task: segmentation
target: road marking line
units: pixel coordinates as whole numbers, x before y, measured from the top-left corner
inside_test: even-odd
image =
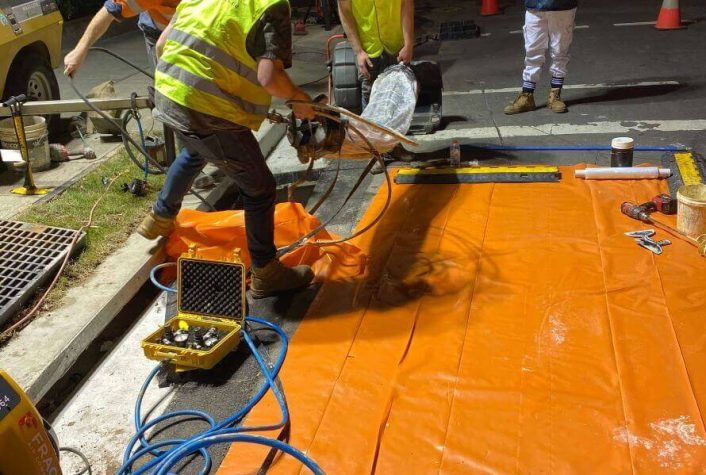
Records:
[[[499,127],[502,138],[519,137],[545,137],[549,135],[621,134],[628,134],[638,132],[657,132],[702,131],[706,130],[706,120],[667,120],[663,121],[651,120],[636,120],[630,121],[612,122],[608,121],[579,124],[562,123],[542,124],[535,126],[503,126]],[[421,143],[457,139],[495,139],[499,136],[495,127],[479,127],[477,128],[451,129],[442,130],[431,135],[420,135],[414,136],[414,140]]]
[[[642,26],[655,25],[657,21],[646,21],[642,22],[635,22],[619,23],[615,23],[614,25],[615,27],[632,26]]]
[[[638,82],[622,84],[610,84],[606,83],[588,84],[564,85],[562,89],[603,89],[626,88],[644,87],[667,86],[677,86],[681,84],[677,81],[649,81],[647,82]],[[519,85],[518,87],[491,89],[478,89],[466,91],[447,91],[443,92],[443,96],[453,96],[474,95],[486,93],[516,93],[520,89]]]
[[[612,26],[619,27],[643,26],[647,26],[656,25],[656,21],[645,21],[641,22],[636,22],[616,23]],[[693,20],[682,20],[683,25],[684,24],[688,24],[696,22]]]
[[[590,25],[578,25],[574,27],[575,31],[577,29],[586,29],[590,28]],[[508,33],[512,34],[518,34],[523,33],[523,30],[521,29],[519,30],[513,30]]]

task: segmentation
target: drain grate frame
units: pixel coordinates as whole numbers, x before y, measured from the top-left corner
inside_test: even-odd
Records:
[[[37,291],[53,277],[63,261],[74,236],[74,230],[15,221],[0,220],[0,325],[2,325],[19,311],[22,307]],[[77,254],[85,245],[85,233],[82,233],[73,249],[72,254]]]

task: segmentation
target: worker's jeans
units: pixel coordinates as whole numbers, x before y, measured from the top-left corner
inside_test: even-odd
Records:
[[[178,134],[185,146],[169,169],[165,184],[153,209],[158,216],[172,218],[178,214],[184,197],[189,191],[194,180],[208,162],[215,165],[236,183],[243,199],[246,231],[248,247],[253,266],[262,267],[275,258],[276,252],[274,241],[274,209],[276,198],[276,183],[254,136],[250,130],[217,131],[208,135]]]
[[[540,77],[542,68],[545,62],[546,51],[549,46],[552,63],[550,70],[553,77],[564,78],[567,73],[567,67],[570,57],[568,50],[572,42],[575,23],[576,8],[564,11],[547,11],[527,10],[525,19],[524,32],[526,54],[523,81],[537,83]]]
[[[397,55],[391,55],[384,51],[382,55],[376,58],[370,58],[373,66],[368,68],[370,75],[370,79],[367,79],[360,75],[362,99],[361,104],[363,110],[366,108],[370,98],[373,84],[379,75],[388,67],[397,63]]]
[[[155,71],[157,62],[156,53],[156,40],[150,37],[149,35],[145,34],[144,36],[147,53],[149,64],[150,71],[153,72]]]

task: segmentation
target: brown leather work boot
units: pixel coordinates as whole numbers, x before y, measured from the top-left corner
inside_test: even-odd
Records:
[[[314,273],[309,266],[303,265],[292,267],[288,267],[284,265],[278,260],[274,259],[265,266],[260,268],[252,267],[251,272],[251,277],[250,293],[253,298],[258,299],[266,297],[282,292],[304,288],[310,284],[314,277]]]
[[[513,103],[505,107],[504,112],[505,114],[510,115],[521,113],[523,112],[534,111],[536,107],[533,93],[522,91],[518,96]]]
[[[174,229],[175,225],[175,218],[166,218],[156,215],[152,209],[149,214],[144,219],[137,229],[137,233],[149,240],[153,240],[159,237],[168,237]]]
[[[551,88],[549,94],[547,105],[553,112],[558,113],[564,113],[568,111],[566,104],[561,99],[561,88]]]

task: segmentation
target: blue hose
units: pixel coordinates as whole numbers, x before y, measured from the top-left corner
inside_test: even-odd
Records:
[[[158,271],[164,268],[176,266],[176,263],[172,262],[168,262],[166,263],[160,264],[152,268],[150,272],[150,279],[153,285],[154,285],[159,289],[166,292],[172,293],[176,293],[178,290],[164,285],[159,282],[156,275]]]
[[[495,151],[611,151],[611,146],[521,146],[499,145],[486,145],[478,148]],[[635,146],[633,151],[640,152],[673,152],[688,151],[690,148],[683,146]]]
[[[279,327],[265,320],[253,317],[246,317],[246,323],[260,325],[276,333],[281,340],[282,349],[271,370],[252,339],[247,328],[242,329],[242,336],[255,358],[266,381],[259,391],[253,396],[243,408],[219,423],[205,412],[196,410],[181,410],[165,414],[148,421],[142,420],[142,402],[147,389],[158,373],[161,366],[155,367],[148,375],[137,397],[135,408],[135,424],[136,432],[128,444],[124,454],[123,465],[115,475],[139,475],[149,473],[157,475],[168,475],[169,470],[191,455],[198,453],[204,460],[204,464],[199,474],[206,475],[211,471],[212,461],[208,451],[209,446],[224,443],[242,442],[261,445],[278,450],[291,456],[298,460],[316,475],[324,475],[323,471],[316,463],[302,452],[281,441],[254,435],[242,434],[245,432],[281,429],[289,423],[289,413],[285,398],[276,381],[285,359],[288,348],[288,339],[286,333]],[[182,418],[202,420],[208,424],[208,429],[187,439],[174,439],[150,442],[146,435],[147,431],[160,424]],[[279,403],[282,417],[278,423],[259,427],[247,427],[238,425],[270,389]],[[133,472],[132,465],[149,454],[155,457]],[[158,266],[151,272],[151,277],[157,269],[162,267]]]
[[[144,134],[143,129],[139,115],[137,112],[133,112],[133,116],[136,120],[136,122],[142,147],[143,150],[147,150],[145,138]],[[148,156],[145,156],[144,172],[143,181],[147,182],[149,170],[149,160]]]

